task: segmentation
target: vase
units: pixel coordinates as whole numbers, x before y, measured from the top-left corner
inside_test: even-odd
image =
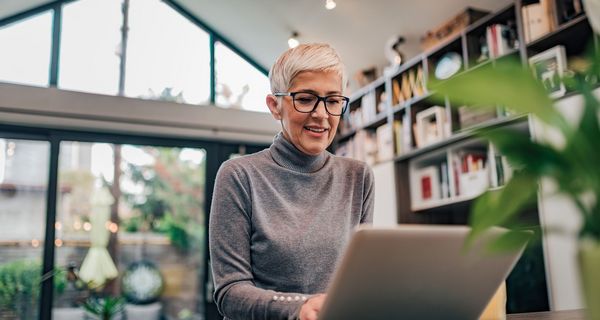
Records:
[[[600,292],[600,241],[589,239],[584,239],[580,242],[578,255],[582,285],[586,304],[586,311],[589,320],[600,320]]]
[[[583,0],[583,4],[590,23],[596,34],[600,34],[600,0]]]

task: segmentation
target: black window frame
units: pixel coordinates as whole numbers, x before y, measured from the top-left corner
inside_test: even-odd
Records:
[[[241,50],[232,42],[205,22],[190,12],[179,4],[174,0],[161,0],[166,4],[191,22],[196,26],[208,33],[209,37],[210,67],[210,103],[215,106],[216,97],[215,43],[218,41],[223,44],[264,75],[268,77],[268,70],[247,54]],[[57,87],[59,75],[60,52],[62,17],[62,11],[63,5],[79,0],[57,0],[7,17],[0,20],[0,27],[20,21],[36,15],[46,11],[53,11],[52,41],[51,50],[51,56],[49,70],[49,87]],[[122,69],[119,73],[123,73]]]
[[[242,149],[246,153],[253,153],[268,147],[268,145],[257,143],[225,142],[214,139],[200,139],[169,137],[80,130],[69,130],[40,127],[33,127],[0,123],[0,139],[25,139],[35,141],[49,142],[50,146],[49,163],[48,190],[46,197],[46,211],[44,243],[43,248],[42,275],[52,275],[55,261],[55,230],[54,225],[56,220],[59,156],[61,142],[73,141],[91,143],[100,143],[146,145],[162,147],[193,148],[201,148],[206,150],[206,162],[204,219],[206,231],[208,229],[210,212],[213,190],[217,172],[221,164],[228,159],[230,154],[237,153]],[[53,294],[54,289],[51,276],[46,281],[42,281],[39,301],[39,320],[52,320]],[[202,267],[199,292],[207,293],[206,287],[208,279],[208,232],[205,232],[205,263]],[[205,319],[217,319],[219,316],[213,303],[205,298],[204,305]]]

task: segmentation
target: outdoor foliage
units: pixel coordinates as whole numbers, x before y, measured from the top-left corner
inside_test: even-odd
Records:
[[[156,159],[155,164],[143,166],[128,164],[127,169],[124,173],[135,183],[143,185],[142,195],[124,193],[126,201],[141,214],[123,222],[127,231],[138,231],[144,229],[167,234],[173,245],[183,250],[189,249],[192,241],[202,241],[202,223],[204,215],[204,165],[193,165],[180,159],[181,148],[149,148],[143,149]]]
[[[41,272],[42,269],[40,261],[28,260],[18,260],[0,265],[0,316],[10,314],[20,319],[29,319],[34,317],[38,310],[38,303],[40,290]],[[64,291],[66,284],[66,271],[59,268],[54,275],[54,285],[55,291],[58,295]]]

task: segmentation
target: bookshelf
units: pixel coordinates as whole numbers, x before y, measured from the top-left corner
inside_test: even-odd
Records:
[[[392,165],[394,169],[395,197],[395,203],[389,206],[397,209],[397,223],[467,224],[469,212],[474,199],[487,190],[499,189],[510,177],[512,170],[506,161],[489,142],[481,140],[475,133],[482,128],[507,128],[535,138],[532,118],[528,115],[517,115],[500,105],[487,112],[475,112],[473,108],[452,105],[447,99],[442,103],[429,100],[435,89],[430,80],[436,78],[436,69],[441,60],[450,56],[452,61],[460,61],[460,65],[451,77],[457,77],[484,66],[494,66],[500,59],[516,59],[528,67],[531,58],[557,46],[563,46],[567,59],[583,55],[590,44],[597,50],[600,46],[584,12],[573,12],[571,0],[517,0],[503,8],[476,21],[457,34],[409,60],[398,68],[352,94],[350,109],[359,114],[368,98],[376,106],[371,106],[370,117],[358,125],[348,126],[349,114],[341,120],[341,128],[334,144],[335,153],[364,160],[374,167]],[[507,306],[509,312],[520,312],[549,310],[550,301],[544,263],[544,252],[541,245],[529,248],[507,281],[509,298]],[[524,18],[541,7],[548,8],[547,30],[531,37],[532,31]],[[535,206],[522,212],[524,221],[539,223],[539,207]],[[528,287],[519,283],[529,273]],[[489,40],[494,33],[503,35],[500,40]],[[570,97],[573,93],[567,92],[556,101]],[[356,153],[367,152],[367,156]]]

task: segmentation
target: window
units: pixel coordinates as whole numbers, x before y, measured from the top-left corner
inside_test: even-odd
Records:
[[[0,297],[0,319],[37,319],[42,263],[41,264],[45,226],[47,189],[48,185],[49,149],[49,142],[0,138]]]
[[[120,56],[119,52],[121,39],[121,33],[120,29],[122,24],[121,0],[82,0],[64,5],[63,10],[60,58],[59,88],[71,90],[112,95],[118,94]]]
[[[0,29],[0,43],[2,47],[0,50],[0,81],[39,86],[48,86],[49,82],[49,75],[52,34],[51,36],[53,13],[49,11],[24,20],[11,24]]]
[[[215,42],[215,69],[217,86],[216,89],[216,105],[224,107],[238,108],[255,111],[268,112],[268,108],[265,104],[265,97],[270,91],[270,86],[267,77],[223,44],[219,42]]]
[[[147,145],[122,145],[65,141],[60,143],[59,180],[59,190],[56,229],[57,246],[56,255],[56,265],[61,268],[75,267],[85,284],[93,278],[96,286],[106,277],[117,276],[117,281],[107,281],[106,285],[113,295],[124,294],[131,304],[140,304],[126,309],[128,319],[178,319],[185,315],[191,319],[200,318],[203,312],[204,286],[202,282],[205,263],[205,236],[206,226],[204,221],[206,154],[205,149],[193,148],[159,147]],[[89,294],[89,288],[73,284],[54,295],[54,317],[60,319],[70,313],[79,312],[83,319],[83,310],[77,307]],[[155,272],[149,272],[148,268],[160,271],[164,288],[160,290]],[[132,268],[139,268],[140,264],[147,266],[136,277],[132,276]],[[91,254],[91,247],[99,247],[109,254]],[[154,294],[158,294],[158,301],[148,304],[144,304]],[[121,169],[115,173],[115,165]]]
[[[209,35],[161,1],[153,0],[130,0],[129,19],[130,29],[128,39],[125,95],[131,97],[138,97],[196,104],[208,104],[210,92],[210,64]]]

